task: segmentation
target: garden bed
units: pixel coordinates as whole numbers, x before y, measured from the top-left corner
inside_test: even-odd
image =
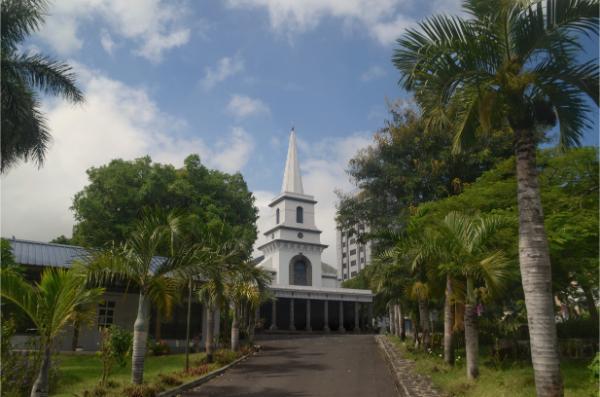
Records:
[[[535,388],[533,370],[530,363],[526,361],[506,360],[498,362],[485,355],[485,348],[481,347],[483,353],[480,357],[480,378],[475,382],[467,380],[464,362],[464,352],[457,350],[457,364],[453,367],[448,365],[442,360],[441,352],[435,351],[428,353],[413,350],[408,347],[409,342],[403,343],[397,337],[389,336],[390,340],[400,350],[402,357],[415,361],[414,370],[420,374],[427,375],[438,389],[451,396],[478,397],[529,397],[535,395]],[[592,360],[563,359],[561,363],[561,367],[565,389],[565,397],[597,397],[598,381],[594,379],[591,370],[587,368]]]
[[[54,397],[93,396],[103,395],[107,397],[127,395],[125,388],[130,387],[129,392],[135,395],[130,382],[131,372],[130,362],[124,367],[115,368],[109,379],[108,386],[102,391],[96,391],[102,371],[102,364],[99,356],[81,355],[59,355],[59,376],[57,389],[50,394]],[[190,370],[187,374],[183,371],[185,364],[185,354],[178,354],[159,356],[150,356],[146,358],[144,373],[144,389],[152,389],[152,393],[156,394],[199,378],[232,362],[242,355],[225,350],[217,353],[215,363],[205,364],[205,353],[190,354]]]

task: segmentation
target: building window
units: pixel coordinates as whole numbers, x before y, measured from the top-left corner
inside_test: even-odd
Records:
[[[356,249],[352,249],[351,251],[350,249],[350,255],[355,255],[356,253]]]
[[[351,266],[356,266],[356,261],[354,260],[351,261]]]
[[[345,279],[349,278],[348,277],[347,273],[346,275],[345,273],[343,277],[345,278],[343,279]]]
[[[356,271],[352,271],[351,273],[351,277],[355,277],[357,274],[357,272]]]
[[[105,327],[113,324],[115,303],[114,301],[104,301],[99,304],[98,319],[98,327]]]
[[[350,239],[350,244],[355,244],[356,240],[357,239],[354,238]]]
[[[364,252],[364,246],[360,246],[359,249],[360,252]]]
[[[280,222],[280,210],[278,207],[276,210],[276,224],[279,224]]]
[[[301,260],[295,262],[293,267],[294,275],[294,285],[308,285],[307,274],[307,266],[305,262]]]
[[[296,222],[299,223],[303,223],[303,208],[299,206],[299,207],[296,208]]]
[[[365,263],[365,258],[363,257],[361,257],[361,261],[360,259],[361,263]]]
[[[342,256],[344,259],[347,255],[347,253],[345,252],[344,253],[343,251]]]

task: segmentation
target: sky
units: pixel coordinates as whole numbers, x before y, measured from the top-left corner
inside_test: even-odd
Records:
[[[156,161],[181,166],[185,157],[197,152],[205,165],[228,172],[241,172],[255,196],[260,215],[259,232],[266,230],[269,212],[268,202],[280,192],[290,128],[294,126],[298,135],[299,157],[305,192],[318,199],[316,223],[323,230],[322,242],[329,245],[323,256],[324,261],[335,265],[335,190],[354,190],[345,172],[348,159],[371,142],[373,132],[380,128],[386,115],[386,102],[411,97],[397,86],[399,76],[390,61],[397,36],[427,15],[442,12],[454,14],[460,11],[459,0],[228,0],[224,1],[138,0],[60,0],[51,5],[44,27],[24,45],[24,51],[43,52],[72,64],[87,101],[74,106],[58,98],[44,98],[43,106],[53,138],[44,167],[38,170],[33,164],[20,164],[1,177],[1,236],[46,241],[62,234],[70,237],[74,220],[70,208],[73,196],[87,184],[86,169],[105,164],[115,158],[132,159],[149,154]],[[594,129],[586,132],[583,143],[598,145],[596,114]],[[591,54],[598,54],[597,44],[589,46]]]

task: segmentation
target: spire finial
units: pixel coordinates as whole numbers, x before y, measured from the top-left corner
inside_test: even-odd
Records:
[[[297,155],[296,144],[295,129],[293,125],[290,134],[288,150],[285,168],[282,188],[282,192],[286,192],[303,194],[303,189],[299,165]]]

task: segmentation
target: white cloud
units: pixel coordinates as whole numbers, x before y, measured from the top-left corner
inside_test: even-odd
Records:
[[[113,55],[113,50],[115,46],[116,45],[111,36],[106,30],[102,30],[100,38],[100,41],[103,48],[109,55]]]
[[[385,70],[382,67],[374,65],[375,66],[372,66],[361,75],[361,79],[363,82],[367,82],[376,79],[380,78],[385,76],[386,74]]]
[[[224,80],[241,72],[244,68],[244,60],[238,55],[231,57],[225,57],[220,59],[215,67],[206,67],[204,77],[200,82],[205,90],[209,90],[219,83],[223,82]]]
[[[241,170],[249,159],[254,145],[250,135],[240,128],[234,128],[218,142],[210,143],[198,137],[190,137],[183,134],[183,127],[187,126],[185,122],[162,112],[144,90],[132,87],[74,63],[85,93],[86,103],[76,106],[60,101],[53,101],[44,108],[53,138],[44,167],[39,170],[30,164],[20,164],[1,177],[1,223],[2,235],[46,241],[60,234],[70,235],[74,221],[69,209],[74,194],[82,189],[88,182],[85,171],[90,167],[103,165],[115,158],[131,159],[149,154],[155,161],[181,166],[185,157],[192,153],[199,153],[204,164],[229,172]]]
[[[331,17],[342,19],[345,27],[352,26],[354,22],[358,22],[375,39],[383,45],[392,44],[402,30],[411,25],[414,21],[432,13],[456,13],[459,9],[460,0],[439,0],[424,2],[416,0],[308,0],[300,1],[278,0],[227,0],[230,8],[262,8],[268,11],[271,27],[276,31],[288,34],[300,33],[313,29],[319,25],[324,18]]]
[[[62,0],[53,3],[49,10],[50,14],[38,35],[43,40],[47,42],[57,51],[62,54],[69,54],[81,48],[84,42],[80,39],[79,25],[88,23],[93,19],[100,19],[106,24],[112,34],[134,41],[139,47],[133,52],[154,62],[160,61],[165,50],[183,45],[190,39],[190,29],[185,27],[182,22],[188,11],[182,1],[151,0]]]
[[[335,221],[337,197],[334,192],[337,188],[345,191],[352,190],[353,186],[345,172],[349,160],[361,149],[372,143],[371,133],[357,133],[344,138],[325,138],[316,142],[308,142],[301,140],[301,132],[298,144],[300,150],[299,157],[305,194],[313,195],[318,202],[316,206],[316,223],[318,228],[322,230],[321,242],[330,246],[323,252],[323,261],[335,267],[336,263],[336,226]],[[258,223],[259,237],[255,245],[259,246],[267,241],[262,233],[274,225],[273,213],[267,205],[279,192],[255,191],[256,203],[259,213],[259,219]],[[283,172],[284,164],[280,164],[281,172]],[[260,254],[257,250],[255,254]]]
[[[262,114],[270,114],[270,110],[268,106],[261,100],[257,98],[252,98],[247,96],[235,94],[231,98],[226,108],[229,113],[236,117],[241,118]]]

